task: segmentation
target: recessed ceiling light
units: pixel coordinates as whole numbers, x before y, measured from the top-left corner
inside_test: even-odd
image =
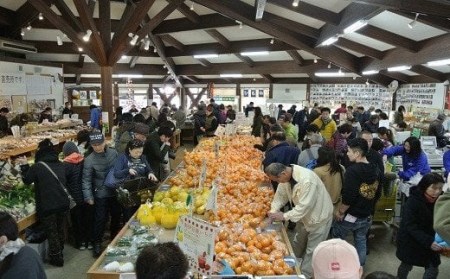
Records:
[[[408,66],[404,65],[405,66],[401,66],[391,67],[387,69],[389,72],[393,72],[400,71],[409,70],[411,67],[412,66]]]
[[[317,72],[316,71],[315,76],[322,77],[341,77],[345,75],[343,72]]]
[[[42,13],[39,13],[38,18],[41,22],[44,18]]]
[[[216,58],[220,56],[217,54],[209,53],[211,54],[197,54],[193,56],[193,57],[197,59],[206,58]]]
[[[88,42],[90,39],[90,35],[91,37],[92,32],[89,28],[86,32],[86,33],[83,37],[83,41]]]
[[[445,59],[443,60],[439,60],[427,62],[427,66],[442,66],[450,64],[450,59]]]
[[[28,31],[32,29],[32,27],[30,23],[26,28]]]
[[[379,71],[377,70],[370,70],[366,71],[364,71],[363,70],[362,75],[371,75],[378,74]]]
[[[242,77],[242,74],[234,73],[230,73],[232,74],[220,74],[220,77],[227,78],[237,78]]]
[[[252,52],[241,52],[240,54],[243,56],[260,56],[269,55],[269,51],[254,51]]]

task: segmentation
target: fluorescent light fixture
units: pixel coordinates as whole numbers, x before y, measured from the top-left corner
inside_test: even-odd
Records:
[[[135,46],[139,37],[137,34],[136,35],[135,34],[130,42],[130,44],[134,46],[134,44]]]
[[[369,23],[365,20],[359,20],[357,21],[343,30],[344,34],[347,34],[355,32],[368,24]]]
[[[255,51],[253,52],[241,52],[240,54],[243,56],[260,56],[269,55],[269,51]]]
[[[336,42],[337,40],[338,42],[338,37],[336,36],[332,36],[334,37],[331,37],[321,43],[322,46],[328,46]]]
[[[242,74],[234,73],[230,73],[232,74],[220,74],[220,77],[225,78],[237,78],[242,77]]]
[[[148,38],[145,42],[144,46],[144,50],[148,51],[150,48],[150,41]]]
[[[370,70],[366,71],[364,71],[363,70],[362,75],[371,75],[378,74],[379,71],[377,70]]]
[[[86,32],[86,33],[83,37],[83,41],[88,42],[90,39],[90,35],[91,37],[92,32],[89,28]]]
[[[401,66],[391,67],[387,69],[389,73],[390,72],[394,72],[408,70],[412,67],[410,66],[402,65],[404,66]]]
[[[217,54],[211,53],[209,54],[197,54],[193,56],[193,57],[197,59],[208,58],[216,58],[220,56]]]
[[[42,13],[39,13],[38,18],[41,22],[44,18]]]
[[[412,28],[416,25],[419,14],[420,13],[416,13],[415,18],[414,20],[409,23],[408,22],[408,26],[410,29],[414,29]]]
[[[121,78],[141,78],[144,76],[141,74],[119,74],[118,77]]]
[[[31,24],[30,24],[26,27],[26,28],[29,32],[32,28]]]
[[[439,60],[427,62],[427,66],[442,66],[450,64],[450,59],[445,59],[443,60]]]
[[[300,0],[294,0],[292,4],[292,6],[297,7],[298,7],[299,3]]]
[[[78,51],[81,52],[83,51],[83,48],[82,47],[78,47]]]
[[[345,75],[343,72],[317,72],[316,71],[315,76],[320,77],[341,77]]]
[[[63,45],[63,42],[60,36],[58,34],[56,37],[58,47],[59,46]]]

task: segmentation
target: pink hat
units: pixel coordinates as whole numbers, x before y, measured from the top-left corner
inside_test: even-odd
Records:
[[[360,279],[360,263],[356,249],[346,241],[339,239],[332,239],[322,242],[314,249],[312,260],[312,265],[315,279]]]

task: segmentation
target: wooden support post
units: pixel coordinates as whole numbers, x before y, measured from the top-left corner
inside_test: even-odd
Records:
[[[112,71],[113,71],[111,66],[101,66],[101,81],[102,103],[102,110],[108,112],[108,128],[105,135],[109,136],[111,135],[111,131],[113,124],[113,96],[112,83],[113,85],[112,78]]]
[[[180,106],[184,108],[185,110],[186,108],[186,104],[187,106],[186,99],[186,90],[188,90],[184,87],[179,88],[180,90]]]

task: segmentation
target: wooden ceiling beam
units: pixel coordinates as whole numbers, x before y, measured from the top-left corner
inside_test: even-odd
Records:
[[[378,7],[363,5],[365,4],[351,3],[340,13],[341,19],[338,25],[334,25],[328,24],[322,27],[320,36],[317,43],[319,45],[326,40],[339,34],[343,34],[343,30],[354,23],[359,20],[369,19],[375,15],[383,11],[383,10]]]
[[[235,53],[234,55],[240,60],[250,67],[253,67],[255,63],[252,59],[246,56],[244,56],[239,53]]]
[[[380,60],[369,60],[363,59],[360,61],[361,67],[361,71],[368,70],[381,70],[386,69],[389,67],[401,65],[416,65],[425,64],[430,61],[446,59],[450,58],[450,48],[448,47],[450,44],[450,34],[446,34],[441,36],[422,41],[420,49],[417,53],[408,52],[401,49],[395,49],[387,51],[385,56]]]
[[[304,64],[304,60],[299,53],[295,50],[291,50],[287,51],[287,52],[292,59],[299,65],[303,65]]]
[[[437,71],[431,68],[426,67],[422,65],[414,65],[410,70],[421,75],[429,77],[436,81],[440,82],[444,82],[446,79],[446,77],[444,73]]]
[[[260,22],[256,22],[253,20],[254,10],[251,6],[242,2],[234,1],[206,0],[192,0],[208,8],[218,12],[226,16],[240,21],[249,26],[265,33],[293,46],[297,49],[304,50],[313,54],[325,60],[330,61],[339,66],[350,71],[355,72],[359,71],[358,58],[336,47],[329,47],[325,49],[314,49],[310,44],[303,41],[301,34],[293,32],[282,27],[276,26],[264,20]]]
[[[136,64],[134,68],[130,69],[128,63],[118,63],[113,66],[113,74],[131,74],[154,75],[166,75],[167,73],[160,65],[140,64]],[[83,68],[78,68],[78,62],[63,62],[65,74],[100,74],[100,66],[95,63],[86,63],[85,61]]]
[[[81,74],[74,77],[64,77],[64,83],[67,84],[100,84],[102,79],[98,78],[91,78],[81,77]],[[140,79],[133,79],[133,82],[136,82],[140,84],[161,84],[163,83],[163,79],[162,79],[138,78]],[[126,84],[126,79],[122,78],[112,78],[113,83],[114,82]],[[80,75],[79,79],[79,83],[77,83],[77,79]]]
[[[17,18],[14,22],[14,28],[11,33],[17,32],[18,31],[30,23],[35,19],[38,17],[39,12],[30,2],[29,0],[22,5],[16,11]],[[48,7],[52,6],[51,5],[51,0],[44,0],[43,3]],[[42,22],[43,21],[39,21],[35,23]]]
[[[81,23],[86,30],[91,30],[92,33],[90,37],[91,45],[96,55],[99,62],[102,66],[108,65],[108,61],[106,52],[103,43],[102,39],[100,36],[94,21],[92,17],[88,6],[85,0],[74,0],[74,3],[79,14],[80,15]],[[102,1],[108,1],[104,0]]]
[[[207,67],[211,67],[212,63],[207,60],[208,59],[201,58],[197,58],[194,60],[197,60],[202,66]]]
[[[54,4],[61,14],[62,18],[63,18],[71,25],[74,30],[79,32],[83,32],[86,30],[84,30],[82,25],[78,19],[73,13],[67,5],[64,0],[53,0],[53,4]]]
[[[88,5],[91,16],[93,16],[95,8],[96,2],[98,0],[89,0],[88,3]],[[100,10],[100,7],[99,8]]]
[[[273,77],[269,74],[261,74],[261,77],[268,82],[271,83],[273,82]]]
[[[100,34],[104,49],[108,53],[111,47],[111,38],[112,34],[111,33],[112,29],[111,20],[111,8],[110,1],[106,0],[99,0],[99,26],[100,24],[99,30],[101,30]]]
[[[166,56],[164,47],[164,43],[162,41],[159,37],[154,35],[151,33],[149,33],[148,36],[154,47],[157,51],[158,54],[163,61],[169,73],[169,74],[173,76],[174,80],[179,87],[183,87],[183,86],[178,76],[175,68],[175,64],[172,58]],[[170,5],[173,3],[169,4]],[[174,9],[176,8],[175,6]]]
[[[78,61],[78,66],[79,68],[83,68],[84,66],[85,57],[82,53],[81,55],[80,53]]]
[[[376,59],[381,59],[385,56],[385,52],[381,51],[378,50],[365,45],[361,44],[358,43],[342,37],[335,43],[335,45],[346,48]]]
[[[417,19],[417,21],[442,30],[448,32],[450,32],[450,21],[446,18],[438,17],[431,15],[422,15],[421,13]],[[415,14],[414,13],[404,12],[393,10],[389,10],[392,12],[404,17],[406,17],[412,20],[416,19],[415,18]]]
[[[321,31],[318,29],[299,23],[295,21],[284,18],[270,13],[266,13],[264,20],[274,25],[280,26],[290,31],[299,33],[302,38],[301,39],[307,42],[315,43],[315,40],[311,40],[310,38],[318,39],[320,35]]]
[[[230,48],[230,41],[218,31],[215,29],[208,29],[210,30],[205,30],[206,32],[207,33],[221,45],[225,48]]]
[[[193,23],[197,24],[200,22],[200,18],[198,14],[197,14],[189,8],[186,4],[182,3],[177,8],[177,10],[181,13],[188,19]],[[169,0],[169,2],[171,1],[173,0]]]
[[[11,26],[15,23],[17,16],[16,12],[3,7],[0,7],[0,25]]]
[[[114,35],[113,40],[120,34],[124,32],[124,29],[132,18],[136,9],[136,5],[132,2],[128,1],[126,2],[127,4],[123,12],[120,20],[114,20],[113,19],[112,24]],[[100,23],[98,19],[98,26],[100,26]],[[114,22],[115,24],[115,29],[114,26]]]
[[[267,0],[255,0],[256,13],[255,14],[255,21],[259,21],[262,20],[264,13],[265,8],[266,6]]]
[[[136,8],[133,14],[123,29],[120,34],[115,34],[112,43],[111,51],[110,51],[108,59],[108,64],[113,65],[119,60],[121,56],[126,54],[127,50],[131,49],[129,46],[129,40],[128,35],[131,31],[134,33],[137,28],[146,15],[149,10],[155,1],[156,0],[149,0],[145,1],[142,1],[136,4]]]
[[[80,85],[81,83],[81,74],[76,74],[75,81],[76,85]]]
[[[211,14],[199,16],[199,24],[194,23],[187,18],[183,18],[166,20],[159,25],[154,29],[153,34],[158,35],[167,33],[171,33],[187,31],[198,30],[205,30],[209,29],[225,27],[236,26],[237,24],[232,18],[225,17],[220,14]]]
[[[60,30],[64,33],[76,44],[83,47],[83,52],[90,56],[92,59],[98,63],[100,62],[90,46],[83,41],[79,36],[77,32],[65,21],[59,16],[53,12],[44,0],[28,0],[28,2],[38,11],[42,13],[47,20],[53,24],[56,28]]]
[[[163,41],[175,48],[182,52],[186,51],[185,50],[185,45],[183,44],[172,36],[168,34],[164,34],[160,36],[159,36]]]
[[[191,76],[186,75],[182,76],[184,78],[182,79],[188,80],[192,82],[197,84],[200,83],[200,80],[194,76]]]
[[[139,58],[139,56],[133,56],[130,60],[129,64],[129,68],[131,69],[134,68]]]
[[[381,41],[404,49],[410,52],[419,52],[420,48],[419,44],[415,41],[410,39],[388,31],[382,29],[371,25],[368,25],[357,31],[359,34]]]
[[[411,12],[437,16],[445,18],[449,18],[449,13],[450,5],[443,4],[437,3],[434,1],[420,0],[422,1],[412,0],[404,0],[400,1],[394,0],[353,0],[353,2],[359,3],[367,5],[381,7],[385,9],[389,9],[407,12]]]

